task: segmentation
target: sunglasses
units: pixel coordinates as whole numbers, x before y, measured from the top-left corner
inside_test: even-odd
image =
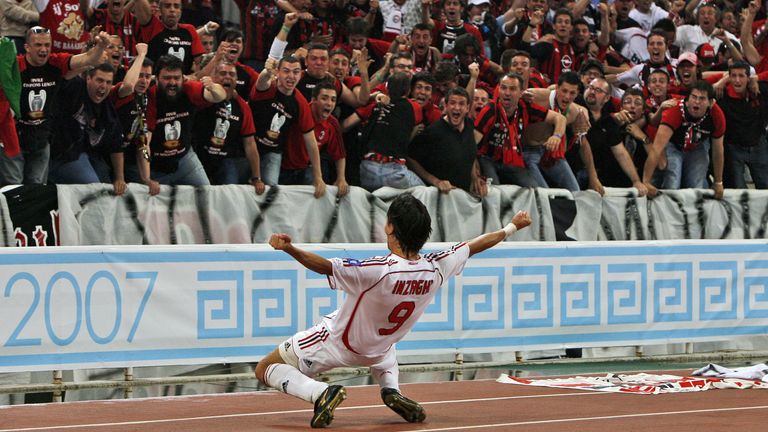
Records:
[[[29,29],[29,32],[35,34],[49,34],[50,32],[51,31],[47,28],[40,26],[34,26]]]

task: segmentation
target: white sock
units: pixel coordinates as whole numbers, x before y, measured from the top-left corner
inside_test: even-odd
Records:
[[[396,367],[384,370],[379,369],[371,368],[371,373],[374,375],[374,379],[377,381],[381,388],[392,388],[399,391],[399,370],[397,366]]]
[[[265,374],[266,384],[283,392],[312,403],[319,398],[321,394],[329,385],[318,381],[304,375],[297,369],[292,366],[285,364],[276,363],[268,367]]]

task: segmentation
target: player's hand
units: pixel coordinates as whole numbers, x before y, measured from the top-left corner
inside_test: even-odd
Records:
[[[448,180],[439,180],[433,185],[442,193],[447,193],[456,188],[453,186]]]
[[[477,62],[472,62],[468,67],[468,69],[470,73],[470,78],[473,79],[477,80],[479,76],[480,72],[480,68]]]
[[[471,192],[482,198],[488,195],[489,189],[487,180],[483,177],[479,176],[474,176],[471,186]]]
[[[650,197],[654,197],[658,195],[658,191],[656,187],[649,183],[645,183],[645,185],[647,192],[647,196]]]
[[[530,225],[532,221],[529,214],[525,211],[518,211],[512,219],[512,223],[516,226],[518,230],[522,229]]]
[[[555,136],[550,136],[544,144],[545,148],[549,151],[553,151],[557,150],[561,143],[561,138],[559,138]]]
[[[146,55],[148,51],[148,45],[145,43],[137,43],[135,46],[136,51],[138,57],[138,55],[142,55],[146,56]]]
[[[149,180],[148,185],[149,191],[149,195],[152,196],[159,194],[160,190],[160,183],[154,180]]]
[[[299,20],[299,16],[298,13],[292,12],[285,14],[284,21],[284,25],[289,28],[290,28]]]
[[[722,183],[723,182],[715,182],[713,185],[713,190],[715,194],[715,198],[719,200],[723,198],[724,191],[724,187]]]
[[[292,246],[292,242],[291,237],[287,234],[281,233],[271,235],[269,242],[270,246],[271,246],[276,250],[282,250],[282,251],[286,250]]]
[[[122,180],[115,180],[113,183],[113,188],[115,195],[119,196],[123,195],[127,187],[126,181]]]
[[[322,179],[315,179],[314,182],[314,198],[318,198],[324,195],[326,190],[326,185]]]
[[[260,179],[257,180],[253,182],[251,182],[257,195],[259,195],[263,194],[265,190],[265,186],[264,182]]]
[[[648,194],[648,189],[645,184],[640,181],[638,181],[633,183],[633,187],[635,187],[638,191],[638,196],[642,197]]]
[[[342,197],[346,195],[347,194],[349,190],[349,186],[347,182],[344,178],[338,178],[334,184],[338,189],[337,195],[338,197]]]
[[[602,184],[599,180],[599,179],[596,178],[589,181],[589,189],[590,189],[594,190],[602,196],[604,196],[605,192],[604,188]]]

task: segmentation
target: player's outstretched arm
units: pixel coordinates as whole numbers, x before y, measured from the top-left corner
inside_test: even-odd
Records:
[[[303,250],[293,246],[290,236],[286,234],[280,233],[271,235],[269,243],[274,249],[284,251],[290,255],[305,267],[311,270],[324,275],[332,275],[332,265],[330,261],[314,253]]]
[[[494,246],[516,231],[524,228],[531,224],[531,219],[528,213],[524,211],[519,211],[512,219],[510,223],[502,229],[494,232],[481,235],[469,241],[467,244],[469,248],[469,256],[476,254]]]

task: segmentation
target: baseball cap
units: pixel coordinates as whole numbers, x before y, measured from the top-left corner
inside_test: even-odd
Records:
[[[698,65],[698,59],[697,55],[691,52],[686,52],[681,54],[680,54],[678,58],[678,64],[682,63],[682,62],[686,61],[690,62],[695,65]]]
[[[475,5],[490,4],[490,0],[469,0],[468,5]]]
[[[594,59],[588,59],[582,64],[579,70],[579,74],[584,74],[590,69],[597,69],[603,77],[605,74],[603,65],[598,60]]]
[[[711,44],[707,43],[703,43],[696,48],[696,54],[699,59],[703,62],[715,61],[714,60],[716,56],[714,48]]]

